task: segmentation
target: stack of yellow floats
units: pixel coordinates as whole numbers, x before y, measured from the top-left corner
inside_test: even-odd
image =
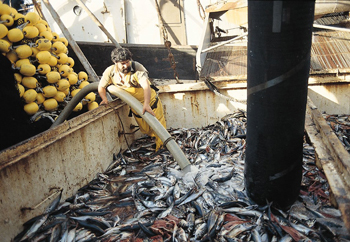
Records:
[[[47,22],[34,12],[29,12],[25,15],[18,13],[16,9],[0,2],[0,51],[4,55],[12,62],[20,96],[24,102],[24,110],[29,115],[38,116],[38,113],[57,116],[71,98],[85,86],[89,84],[88,79],[88,75],[83,70],[78,73],[73,71],[74,60],[68,56],[68,43],[67,39],[63,37],[59,37],[57,33],[52,32]],[[86,104],[89,111],[99,106],[95,101],[96,95],[92,92],[85,97],[75,108],[74,111],[80,111],[83,107]]]

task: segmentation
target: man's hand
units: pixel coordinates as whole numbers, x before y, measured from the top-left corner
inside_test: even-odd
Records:
[[[103,100],[100,102],[100,105],[107,105],[109,103],[107,99]]]
[[[143,109],[142,112],[144,115],[146,111],[147,112],[153,115],[154,117],[155,115],[155,114],[152,109],[149,105],[143,105]]]

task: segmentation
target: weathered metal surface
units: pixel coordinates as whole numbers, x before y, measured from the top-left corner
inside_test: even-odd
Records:
[[[306,123],[305,127],[308,135],[315,148],[318,164],[324,171],[332,191],[334,199],[333,201],[335,206],[341,211],[343,220],[349,232],[350,230],[350,156],[323,117],[320,112],[310,99],[309,99],[307,107],[306,119]]]
[[[63,189],[63,195],[64,199],[74,194],[78,188],[84,185],[94,177],[96,173],[105,169],[112,160],[113,153],[117,153],[126,147],[124,136],[117,135],[123,130],[117,114],[119,114],[126,132],[131,132],[129,128],[134,119],[128,118],[129,108],[125,105],[120,105],[120,101],[116,101],[107,106],[103,106],[79,116],[64,123],[51,130],[42,133],[8,149],[4,150],[0,153],[0,189],[1,193],[0,204],[0,234],[3,241],[8,241],[22,229],[22,223],[43,212],[50,202],[50,199],[39,206],[36,206],[58,189]],[[140,137],[140,133],[127,136],[130,143],[134,139]],[[22,209],[36,207],[36,209]]]

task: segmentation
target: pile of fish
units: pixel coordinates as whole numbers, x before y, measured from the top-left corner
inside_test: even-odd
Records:
[[[214,124],[203,128],[179,129],[170,129],[169,132],[176,141],[195,168],[191,172],[184,174],[167,149],[162,149],[156,152],[154,142],[149,137],[138,139],[125,151],[115,155],[109,167],[102,173],[97,174],[96,178],[77,191],[76,195],[61,202],[61,191],[43,214],[26,222],[23,230],[13,241],[176,241],[180,242],[189,241],[316,241],[350,241],[350,237],[343,223],[339,210],[331,206],[329,199],[329,187],[324,175],[315,164],[315,152],[312,146],[304,142],[303,176],[299,198],[288,211],[283,211],[270,204],[259,206],[247,197],[244,182],[245,139],[247,118],[244,112],[238,111],[224,117]]]
[[[341,142],[346,150],[350,153],[350,115],[337,115],[323,114],[323,116]]]

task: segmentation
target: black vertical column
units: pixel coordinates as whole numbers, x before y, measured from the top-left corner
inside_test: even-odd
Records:
[[[281,208],[287,208],[295,202],[299,193],[302,174],[302,150],[307,94],[307,87],[310,65],[310,52],[312,40],[312,27],[314,15],[314,1],[248,1],[248,56],[247,139],[245,173],[245,181],[248,196],[259,204],[264,204],[268,201]]]

